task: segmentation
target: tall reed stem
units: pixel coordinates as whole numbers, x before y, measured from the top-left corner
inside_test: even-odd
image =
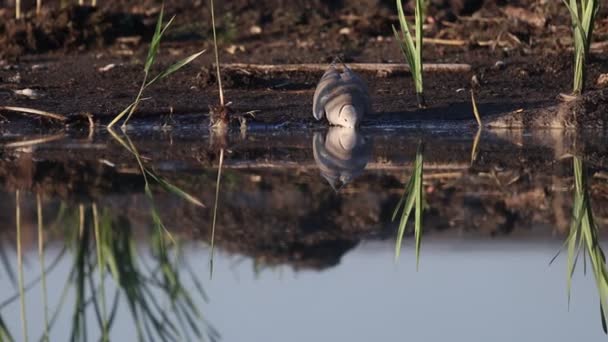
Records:
[[[16,0],[15,5],[15,18],[17,19],[21,19],[21,0]]]
[[[214,12],[214,1],[210,0],[210,4],[212,21],[212,27],[214,43],[215,60],[218,85],[219,89],[220,105],[223,107],[225,104],[221,77],[220,72],[219,54],[218,49],[217,39],[216,32],[216,28]]]

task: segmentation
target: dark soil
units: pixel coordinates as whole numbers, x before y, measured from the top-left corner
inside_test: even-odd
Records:
[[[531,1],[510,2],[461,0],[457,1],[435,1],[431,7],[426,36],[450,40],[459,39],[468,42],[462,46],[427,44],[424,51],[426,61],[440,63],[470,63],[474,70],[470,73],[429,73],[425,75],[425,93],[430,107],[418,111],[411,80],[407,75],[380,77],[374,74],[364,75],[369,82],[376,115],[367,118],[367,125],[419,122],[432,123],[438,120],[465,120],[472,124],[470,93],[471,79],[475,74],[479,84],[475,95],[483,116],[507,114],[524,108],[523,115],[536,115],[534,111],[558,104],[557,94],[569,92],[572,78],[571,36],[567,11],[559,4],[538,5]],[[156,3],[133,6],[117,0],[99,8],[81,7],[59,8],[53,1],[38,19],[31,11],[25,19],[15,21],[8,10],[0,13],[3,19],[0,25],[0,57],[4,58],[0,72],[0,104],[29,107],[69,115],[85,112],[92,113],[97,121],[106,122],[134,100],[141,81],[148,40],[160,8]],[[340,55],[347,62],[402,62],[403,58],[392,36],[391,25],[397,23],[392,1],[254,1],[241,0],[218,3],[218,33],[220,38],[222,63],[325,63]],[[145,96],[152,98],[142,104],[135,118],[198,113],[201,122],[210,105],[217,104],[218,98],[206,1],[170,1],[165,5],[166,17],[176,15],[175,23],[168,32],[155,70],[159,71],[176,60],[204,48],[208,51],[189,66],[148,90]],[[258,111],[256,117],[259,122],[311,124],[311,99],[319,74],[311,73],[259,74],[243,72],[227,72],[223,75],[227,98],[236,112]],[[608,60],[605,43],[608,39],[608,23],[605,9],[600,14],[595,33],[596,45],[589,59],[588,89],[595,95],[597,75],[608,72]],[[579,105],[605,123],[605,103],[597,106]],[[14,90],[34,89],[40,96],[34,99],[16,95]],[[605,95],[584,103],[604,101]],[[13,122],[12,114],[0,113]],[[114,68],[102,69],[112,63]]]

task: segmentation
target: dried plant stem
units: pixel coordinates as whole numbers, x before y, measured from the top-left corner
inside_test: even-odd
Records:
[[[473,112],[475,118],[479,128],[483,127],[482,126],[482,124],[475,97],[473,88],[470,92],[471,93],[471,97]]]
[[[84,232],[85,215],[85,209],[83,204],[79,204],[78,209],[79,207],[79,235],[81,238]]]
[[[147,71],[145,71],[143,79],[142,84],[139,90],[133,105],[131,106],[128,114],[127,117],[121,126],[123,130],[127,127],[127,123],[130,119],[135,111],[138,107],[142,97],[144,89],[146,88],[147,81],[149,75]],[[112,121],[108,127],[109,128],[111,128],[120,117],[118,117]]]
[[[53,135],[34,139],[30,139],[22,141],[13,142],[2,145],[1,146],[5,148],[15,148],[28,147],[59,140],[65,137],[65,133],[64,132]]]
[[[465,40],[455,39],[450,39],[432,38],[428,38],[424,38],[425,43],[430,44],[438,45],[457,46],[464,46],[468,44],[469,44],[469,42]]]
[[[478,149],[482,131],[481,125],[478,129],[474,138],[472,147],[471,152],[471,167],[476,160],[478,155]]]
[[[219,90],[220,104],[223,107],[225,104],[222,84],[220,72],[219,54],[216,33],[216,29],[214,11],[214,1],[210,0],[210,5],[212,21],[212,26],[214,42],[214,48],[216,64],[216,72]]]
[[[36,14],[37,16],[40,15],[41,11],[42,4],[42,0],[36,0]]]
[[[21,19],[21,0],[16,0],[15,3],[15,18],[17,19]]]
[[[30,108],[23,107],[7,106],[0,106],[0,110],[10,111],[24,113],[37,115],[56,120],[61,121],[66,121],[67,119],[68,118],[62,115],[44,111]]]

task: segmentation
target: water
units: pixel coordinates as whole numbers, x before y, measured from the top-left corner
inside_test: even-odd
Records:
[[[45,321],[41,275],[46,277],[49,319],[57,310],[57,319],[50,328],[50,340],[98,339],[113,310],[115,293],[120,293],[108,334],[110,340],[136,340],[138,321],[143,340],[160,340],[164,331],[168,340],[277,341],[344,340],[484,341],[603,339],[598,291],[587,256],[587,275],[583,275],[583,256],[578,259],[569,309],[567,294],[567,252],[563,252],[551,266],[549,262],[562,245],[571,222],[574,193],[573,156],[584,163],[586,190],[599,229],[605,227],[607,190],[604,135],[545,132],[482,132],[438,128],[431,131],[408,128],[370,129],[357,133],[341,130],[323,131],[253,131],[213,137],[194,128],[154,132],[149,126],[115,138],[105,133],[70,133],[59,139],[31,146],[5,147],[0,154],[0,217],[5,224],[1,232],[0,316],[13,340],[23,341],[24,322],[29,340],[38,340],[44,333]],[[417,272],[412,235],[409,228],[397,263],[394,259],[397,224],[390,219],[412,169],[418,143],[424,143],[424,191],[428,204],[424,217],[420,267]],[[220,149],[226,151],[220,186],[213,254],[210,250],[217,170]],[[39,265],[37,214],[43,216],[46,273]],[[23,253],[24,296],[19,296],[19,266],[16,249],[18,232]],[[106,265],[101,286],[96,233]],[[4,135],[3,144],[41,136]],[[135,152],[142,162],[151,191],[148,195]],[[137,317],[129,307],[129,297],[136,302]],[[20,298],[24,303],[25,322],[21,319]],[[198,207],[184,192],[205,204]]]

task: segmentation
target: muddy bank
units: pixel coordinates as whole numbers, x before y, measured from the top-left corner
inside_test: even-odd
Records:
[[[569,93],[572,75],[571,40],[567,13],[563,7],[550,4],[539,7],[527,2],[507,5],[489,0],[478,6],[468,2],[441,3],[430,9],[428,36],[439,40],[424,47],[425,61],[432,63],[463,63],[471,65],[471,71],[454,73],[429,73],[425,75],[425,91],[430,107],[418,111],[410,77],[405,75],[382,76],[372,72],[364,75],[370,86],[375,114],[368,118],[368,125],[386,125],[406,122],[460,120],[464,126],[473,123],[470,96],[471,78],[475,75],[479,83],[476,95],[482,116],[493,118],[497,115],[506,115],[513,122],[547,122],[533,118],[551,116],[559,93]],[[9,59],[0,62],[0,105],[31,107],[67,115],[91,112],[99,123],[106,123],[135,99],[141,79],[149,32],[160,9],[156,4],[145,7],[113,2],[96,9],[75,7],[61,10],[49,5],[49,13],[60,13],[56,20],[69,20],[71,32],[58,34],[65,40],[54,45],[62,49],[51,53],[43,53],[42,45],[32,38],[37,29],[23,29],[15,36],[0,32],[0,41],[6,42],[6,52],[17,46],[18,64]],[[391,25],[396,23],[392,2],[373,1],[328,3],[320,1],[287,3],[269,0],[251,4],[243,0],[221,4],[218,9],[218,21],[223,63],[293,64],[302,63],[325,63],[341,55],[346,62],[396,63],[404,60],[392,36]],[[238,112],[257,111],[256,119],[263,124],[316,125],[309,114],[313,92],[320,73],[258,73],[247,70],[225,70],[222,76],[227,98]],[[152,118],[154,123],[161,124],[183,114],[193,115],[193,122],[205,123],[209,106],[218,102],[212,54],[206,53],[188,67],[148,90],[146,94],[151,100],[144,102],[136,114],[135,119]],[[154,74],[175,61],[203,48],[210,50],[209,23],[201,18],[200,12],[207,12],[206,3],[173,1],[166,4],[167,16],[177,15],[173,28],[168,30]],[[606,121],[603,110],[605,103],[596,82],[600,74],[608,72],[604,43],[608,40],[608,22],[600,19],[594,32],[596,44],[591,50],[588,79],[589,99],[569,109],[586,123],[597,126],[596,120]],[[14,27],[52,23],[44,15],[40,20],[34,16],[14,23]],[[441,10],[465,15],[451,21],[440,17]],[[12,114],[1,112],[10,121],[17,120]],[[542,19],[539,23],[530,20],[530,14]],[[22,95],[29,88],[36,96]],[[62,22],[53,27],[66,29]],[[595,101],[599,106],[587,106]],[[11,17],[6,10],[2,16]]]

